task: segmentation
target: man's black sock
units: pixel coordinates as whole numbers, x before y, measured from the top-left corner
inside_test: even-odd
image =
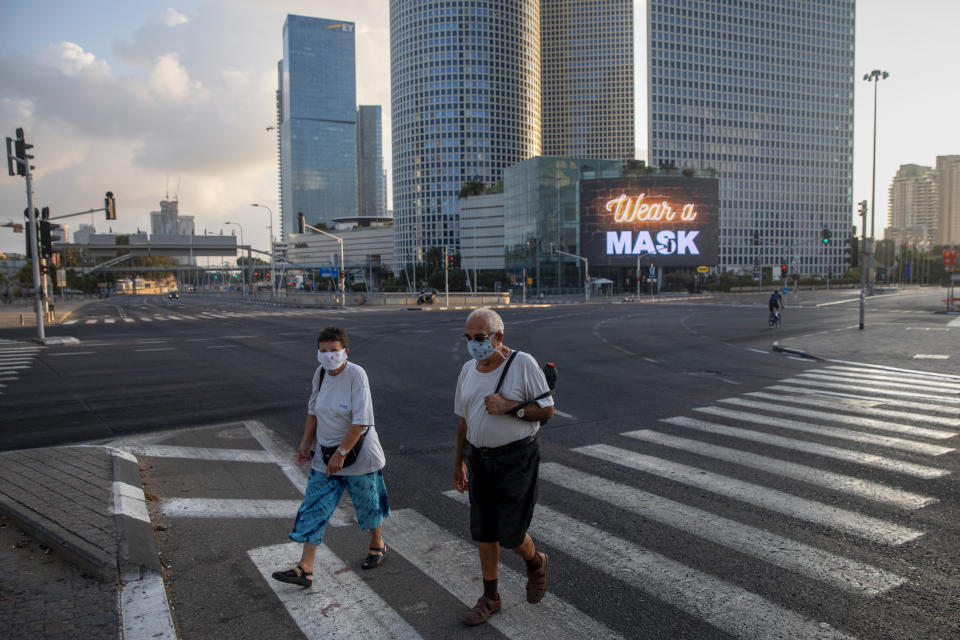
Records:
[[[535,553],[532,559],[525,561],[527,570],[530,571],[534,571],[538,570],[541,566],[542,560],[539,553]]]
[[[484,590],[484,596],[492,600],[499,600],[498,587],[498,579],[494,578],[496,579],[489,580],[483,579]]]

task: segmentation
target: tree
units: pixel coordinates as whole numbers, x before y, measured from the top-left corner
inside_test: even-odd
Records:
[[[270,264],[266,261],[256,257],[252,257],[248,259],[246,256],[239,256],[236,261],[237,266],[246,266],[250,265],[255,266],[267,265]]]
[[[485,194],[486,187],[482,180],[476,177],[462,184],[459,194],[459,198],[462,199],[472,196]]]

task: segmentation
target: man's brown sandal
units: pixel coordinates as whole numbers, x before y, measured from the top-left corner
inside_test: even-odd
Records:
[[[493,600],[485,596],[481,596],[474,607],[465,613],[463,618],[465,623],[469,626],[475,626],[480,624],[487,620],[493,613],[500,611],[501,606],[501,599]]]
[[[369,551],[381,552],[379,554],[375,553],[369,553],[361,566],[362,569],[366,570],[378,567],[383,563],[386,550],[385,544],[383,547],[370,547]]]
[[[540,567],[536,570],[527,572],[528,578],[526,588],[527,602],[533,604],[538,603],[545,595],[547,584],[547,569],[548,555],[538,551],[541,561]]]
[[[301,567],[298,564],[294,569],[283,571],[274,572],[272,575],[273,578],[281,582],[293,584],[306,588],[312,587],[312,572],[307,572]]]

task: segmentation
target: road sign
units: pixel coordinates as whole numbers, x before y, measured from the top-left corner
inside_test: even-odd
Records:
[[[702,265],[697,267],[697,272],[700,273],[706,273],[709,271],[709,267],[704,265]]]
[[[945,267],[951,267],[955,266],[958,255],[958,251],[954,250],[944,249],[942,253],[943,261]]]

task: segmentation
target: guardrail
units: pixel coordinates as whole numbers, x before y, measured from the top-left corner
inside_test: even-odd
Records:
[[[331,307],[341,305],[340,294],[336,292],[281,292],[274,294],[256,292],[244,295],[237,291],[219,291],[199,290],[190,294],[202,295],[263,304],[272,304],[292,306]],[[346,292],[345,306],[365,306],[402,307],[418,306],[417,300],[420,294],[373,292]],[[449,294],[449,305],[485,306],[510,304],[511,297],[509,292],[493,293],[481,293],[458,292]],[[439,291],[433,298],[432,306],[442,306],[446,303],[445,295]]]

